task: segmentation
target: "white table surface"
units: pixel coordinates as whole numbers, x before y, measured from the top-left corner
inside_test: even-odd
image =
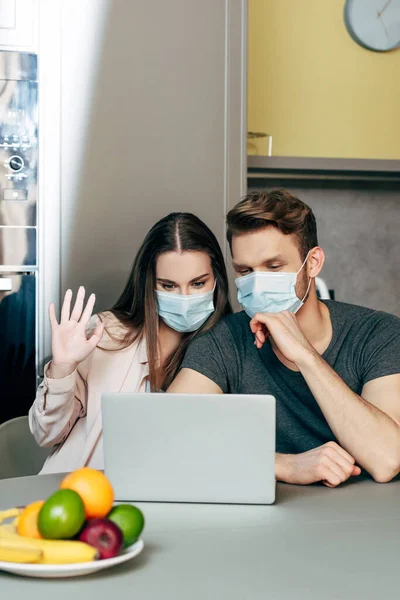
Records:
[[[301,487],[278,484],[277,503],[273,506],[139,504],[145,514],[146,526],[144,534],[145,548],[142,554],[131,562],[108,571],[77,579],[52,580],[26,579],[0,573],[0,599],[44,600],[48,597],[58,600],[117,600],[126,598],[140,600],[172,599],[177,600],[251,600],[398,600],[400,593],[400,480],[384,485],[365,480],[332,489],[320,486]],[[23,504],[46,497],[57,488],[62,476],[53,475],[0,481],[0,509]]]

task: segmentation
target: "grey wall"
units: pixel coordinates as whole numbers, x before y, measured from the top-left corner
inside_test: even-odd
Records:
[[[159,219],[172,211],[192,211],[209,225],[224,246],[224,216],[229,206],[236,202],[246,187],[246,109],[245,105],[246,33],[246,0],[134,0],[86,0],[84,11],[81,0],[70,0],[62,11],[62,191],[61,256],[62,290],[82,284],[98,295],[97,309],[103,309],[115,301],[124,284],[134,257],[148,229]]]
[[[312,207],[317,219],[319,234],[319,242],[325,251],[327,259],[322,275],[330,288],[335,290],[336,299],[390,312],[400,316],[400,191],[396,189],[385,189],[371,183],[368,188],[349,184],[349,189],[343,189],[343,184],[339,186],[309,188],[290,185],[287,181],[275,181],[264,188],[281,187],[288,189]],[[261,185],[252,185],[252,189],[261,189]]]

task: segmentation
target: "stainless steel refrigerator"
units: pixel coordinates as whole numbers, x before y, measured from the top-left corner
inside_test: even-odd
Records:
[[[37,229],[38,121],[37,55],[26,53],[1,51],[0,56],[0,423],[11,418],[27,414],[34,398],[37,381],[37,342],[36,320],[38,263],[37,258]]]

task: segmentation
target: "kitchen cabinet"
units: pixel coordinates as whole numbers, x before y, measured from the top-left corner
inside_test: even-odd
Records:
[[[38,0],[0,0],[0,49],[11,49],[31,51],[36,51],[37,43],[37,25],[38,21],[37,16],[38,4]]]

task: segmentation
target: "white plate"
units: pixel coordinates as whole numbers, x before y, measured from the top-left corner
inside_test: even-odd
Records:
[[[136,543],[128,547],[118,556],[113,558],[82,563],[54,565],[42,564],[26,564],[6,562],[0,561],[0,570],[6,571],[13,574],[24,576],[40,578],[58,578],[82,576],[106,569],[112,567],[130,560],[139,554],[142,550],[144,546],[143,540],[139,539]]]

